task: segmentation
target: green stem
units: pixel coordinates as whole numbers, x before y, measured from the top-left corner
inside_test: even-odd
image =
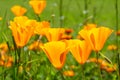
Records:
[[[40,61],[40,59],[33,59],[35,60],[28,61],[26,64],[26,65],[37,61]]]
[[[3,80],[5,80],[5,76],[4,65],[2,68],[2,74],[3,72],[2,79]]]
[[[119,56],[120,58],[119,47],[119,39],[117,35],[116,37],[116,42],[117,48],[118,46],[116,53],[117,51],[117,58],[118,70],[117,69],[118,73],[118,80],[120,80],[120,60]],[[115,10],[116,14],[115,12],[116,18],[116,33],[118,30],[118,21],[119,23],[118,19],[119,15],[118,10],[118,0],[115,0]]]
[[[18,58],[17,53],[17,47],[14,40],[13,35],[12,37],[14,46],[15,52],[15,56],[14,54],[15,58],[14,68],[13,73],[14,71],[14,79],[12,80],[17,80],[17,67],[16,69],[17,61],[17,56]]]
[[[52,27],[55,27],[55,14],[53,12],[51,17]]]
[[[107,57],[100,52],[98,53],[104,58],[111,64],[112,64],[112,61]]]
[[[60,23],[60,27],[63,27],[63,9],[62,11],[63,0],[60,0],[59,11]]]
[[[21,57],[20,58],[21,52],[21,48],[17,48],[17,45],[16,45],[13,37],[13,42],[15,50],[15,58],[14,71],[14,80],[19,80],[18,75],[19,77],[18,72],[18,71],[20,63]]]
[[[93,11],[93,15],[92,22],[95,23],[96,11],[96,7],[94,5]]]
[[[88,7],[87,0],[84,0],[84,3],[85,7],[84,5],[85,17],[85,21],[87,19],[88,15]]]
[[[84,66],[84,64],[82,64],[81,67],[82,71],[81,69],[82,73],[82,80],[86,80],[85,77]]]
[[[41,21],[40,16],[37,14],[36,13],[37,21]]]
[[[99,80],[102,80],[101,69],[100,70],[100,65],[98,61],[99,57],[99,52],[96,52],[97,63],[98,69],[97,70],[99,73]]]

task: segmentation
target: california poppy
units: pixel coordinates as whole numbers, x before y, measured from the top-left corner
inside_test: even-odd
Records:
[[[89,56],[92,50],[90,45],[84,40],[72,39],[74,40],[69,40],[67,41],[70,51],[78,63],[83,64],[85,63]]]
[[[99,27],[97,28],[93,28],[89,30],[84,30],[84,29],[79,32],[80,36],[88,42],[91,46],[93,50],[97,52],[101,50],[103,47],[107,39],[113,31],[113,30],[110,29],[105,27]]]
[[[98,26],[95,24],[86,24],[83,29],[88,30],[93,29],[91,28],[96,28]]]
[[[67,51],[68,53],[68,49],[66,43],[61,41],[51,41],[53,42],[48,42],[46,43],[42,46],[41,47],[42,49],[45,53],[52,64],[55,68],[60,69],[62,68],[65,62]]]
[[[63,74],[64,76],[68,76],[71,77],[75,75],[74,71],[72,70],[66,70],[68,71],[64,71]]]
[[[18,47],[22,47],[26,45],[33,34],[34,32],[34,28],[36,25],[36,20],[29,20],[27,17],[23,16],[19,16],[21,17],[16,17],[15,16],[14,21],[10,21],[10,29],[12,30],[12,34],[14,38],[15,42],[17,46]]]
[[[61,38],[61,40],[68,40],[72,38],[72,35],[68,34],[63,34]]]
[[[57,41],[61,40],[62,37],[65,32],[65,29],[63,28],[48,28],[46,29],[47,28],[43,29],[41,33],[42,33],[42,35],[46,36],[47,40],[50,41]]]
[[[26,13],[27,9],[21,6],[17,5],[16,5],[12,7],[11,10],[14,14],[16,16],[22,16]]]
[[[112,45],[108,45],[107,49],[110,50],[116,50],[117,48],[117,46],[113,44]]]
[[[38,41],[34,41],[33,43],[29,45],[28,49],[31,50],[40,50],[41,49],[40,46],[44,44],[43,43]]]
[[[50,28],[50,23],[47,21],[43,21],[41,22],[37,22],[37,26],[35,28],[34,33],[37,34],[41,35],[42,33],[42,29],[46,28]]]
[[[32,7],[35,13],[39,15],[40,13],[41,15],[41,13],[44,9],[46,6],[46,0],[30,0],[29,3]]]
[[[0,46],[0,52],[2,52],[6,53],[8,51],[8,47],[7,43],[1,43]]]

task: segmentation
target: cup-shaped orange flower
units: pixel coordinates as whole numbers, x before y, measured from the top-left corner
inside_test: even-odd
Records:
[[[26,13],[27,9],[21,6],[17,5],[16,5],[12,7],[11,10],[14,14],[16,16],[22,16]]]
[[[92,50],[91,46],[84,40],[72,39],[67,41],[70,51],[78,63],[83,64],[86,62]]]
[[[93,28],[89,30],[82,30],[79,32],[80,36],[88,42],[91,46],[93,50],[97,52],[101,50],[103,47],[106,41],[113,31],[113,30],[110,29],[106,27],[100,27],[98,28]]]
[[[37,34],[41,35],[42,33],[42,29],[46,28],[50,28],[50,23],[47,21],[41,21],[43,22],[38,22],[37,27],[36,25],[34,33]]]
[[[33,34],[34,32],[34,28],[36,25],[36,20],[29,20],[27,17],[23,16],[19,16],[21,17],[16,17],[15,16],[14,21],[10,21],[10,29],[12,30],[12,34],[14,38],[15,42],[17,46],[18,47],[22,47],[26,45]]]
[[[96,28],[98,26],[95,24],[86,24],[83,29],[88,30],[93,29],[91,28]]]
[[[38,41],[34,41],[33,43],[29,45],[28,49],[31,50],[41,50],[40,46],[44,44],[43,43]]]
[[[40,13],[41,15],[41,13],[44,9],[46,6],[46,0],[30,0],[29,3],[32,7],[35,13],[39,15]]]
[[[116,45],[112,44],[110,45],[108,45],[107,49],[110,50],[116,50],[118,47]]]
[[[63,74],[64,76],[68,76],[71,77],[75,75],[74,71],[72,70],[66,70],[68,71],[64,71]]]
[[[0,46],[0,54],[2,52],[6,53],[8,50],[8,45],[5,43],[1,43]]]
[[[68,49],[65,42],[59,41],[51,41],[53,42],[48,42],[46,43],[42,46],[41,47],[42,49],[45,53],[52,64],[55,68],[60,69],[62,68],[65,62],[67,51],[68,53]]]
[[[47,39],[49,42],[52,41],[57,41],[61,40],[62,37],[65,32],[65,29],[63,28],[47,28],[42,30],[42,35],[45,35]]]

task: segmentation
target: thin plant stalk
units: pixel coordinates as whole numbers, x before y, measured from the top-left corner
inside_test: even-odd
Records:
[[[62,80],[66,80],[65,79],[63,75],[62,70],[57,70],[56,75],[55,73],[54,80],[55,80],[59,77],[57,76],[60,76]]]
[[[96,7],[94,5],[93,11],[93,15],[92,22],[95,23],[96,13]]]
[[[118,80],[120,80],[120,61],[119,56],[120,58],[119,47],[119,39],[117,35],[116,37],[116,42],[117,48],[118,46],[116,53],[117,51],[117,57],[118,69]],[[118,21],[119,23],[118,19],[118,15],[119,17],[118,12],[118,0],[115,0],[115,10],[116,14],[115,12],[116,18],[116,33],[118,30]]]
[[[13,37],[13,42],[15,50],[15,58],[14,71],[14,80],[18,80],[18,75],[19,77],[18,73],[19,65],[20,65],[21,57],[20,58],[21,54],[21,48],[17,48],[16,44],[15,43],[13,36],[12,39]]]
[[[63,27],[63,6],[62,8],[63,4],[63,0],[60,0],[59,8],[59,12],[60,22],[60,27]]]
[[[51,16],[52,27],[55,27],[55,14],[53,12]]]
[[[102,78],[100,66],[98,59],[99,59],[99,52],[97,50],[96,52],[97,64],[98,69],[97,70],[99,73],[98,72],[99,76],[99,80],[102,80]]]
[[[85,21],[87,19],[88,15],[88,7],[87,0],[84,0],[84,3],[85,7],[84,5],[85,17]]]
[[[82,64],[81,67],[82,71],[81,69],[82,73],[82,80],[86,80],[85,77],[84,66],[84,64]]]
[[[40,16],[37,14],[35,14],[37,19],[37,21],[41,21]]]
[[[3,65],[2,70],[2,71],[4,74],[2,74],[2,80],[5,80],[5,71],[4,72],[5,69]]]
[[[16,69],[17,61],[17,57],[18,59],[17,52],[17,47],[15,43],[14,38],[12,36],[14,46],[15,52],[15,56],[14,54],[15,59],[14,68],[14,80],[17,80],[17,67]]]

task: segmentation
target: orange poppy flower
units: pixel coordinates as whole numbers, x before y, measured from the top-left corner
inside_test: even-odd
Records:
[[[65,76],[70,76],[71,77],[75,75],[74,71],[72,70],[66,70],[68,71],[64,71],[63,74]]]
[[[30,50],[40,50],[41,49],[40,46],[44,44],[43,43],[38,41],[34,41],[28,48]]]
[[[46,0],[30,0],[29,3],[32,7],[35,13],[39,15],[40,13],[41,15],[41,13],[44,9],[46,6]]]
[[[61,40],[62,37],[65,32],[65,29],[63,28],[46,28],[48,29],[43,29],[41,33],[43,34],[41,35],[45,35],[48,41],[56,41]]]
[[[4,60],[1,60],[0,58],[0,66],[4,66]]]
[[[92,58],[91,57],[88,61],[88,62],[92,62],[100,64],[100,68],[102,69],[106,69],[108,67],[109,63],[102,59]]]
[[[79,33],[83,39],[85,39],[91,46],[93,50],[97,52],[101,50],[103,47],[107,39],[113,31],[113,30],[110,29],[105,27],[100,27],[98,28],[93,28],[90,30],[81,30]]]
[[[72,38],[73,37],[69,34],[70,35],[66,34],[63,34],[61,38],[61,40],[68,40]]]
[[[68,40],[68,46],[70,47],[70,51],[78,63],[83,64],[85,63],[89,56],[92,50],[90,45],[84,40],[72,39],[74,40]]]
[[[26,8],[22,7],[18,5],[16,5],[12,7],[11,10],[14,14],[16,16],[23,16],[26,12],[27,11]]]
[[[0,65],[3,66],[7,67],[11,67],[13,63],[13,57],[11,56],[7,56],[9,55],[3,54],[1,52],[0,57],[1,55],[0,60]]]
[[[9,62],[7,62],[3,65],[8,68],[12,66],[12,63],[8,61]]]
[[[68,49],[65,42],[59,41],[54,41],[46,43],[42,46],[41,47],[42,49],[45,53],[52,64],[55,68],[60,69],[62,68],[65,62],[67,51],[68,53]]]
[[[114,67],[109,67],[105,69],[106,71],[110,73],[114,71],[116,71],[116,65],[112,66]]]
[[[29,20],[27,17],[23,16],[19,16],[21,17],[16,17],[15,16],[14,21],[10,21],[10,29],[12,30],[12,34],[14,38],[15,42],[17,46],[18,47],[22,47],[26,45],[33,34],[34,32],[34,28],[36,25],[36,21],[34,20]]]
[[[5,43],[1,43],[0,46],[0,52],[2,52],[6,53],[8,50],[8,45]]]
[[[113,45],[110,45],[106,48],[109,50],[116,50],[117,48],[117,46],[112,44]]]
[[[43,22],[38,22],[36,27],[35,28],[34,33],[37,34],[41,35],[42,33],[42,29],[46,28],[50,28],[50,23],[47,21],[41,21]]]
[[[98,26],[95,24],[86,24],[83,29],[88,30],[93,29],[91,28],[96,28]]]

